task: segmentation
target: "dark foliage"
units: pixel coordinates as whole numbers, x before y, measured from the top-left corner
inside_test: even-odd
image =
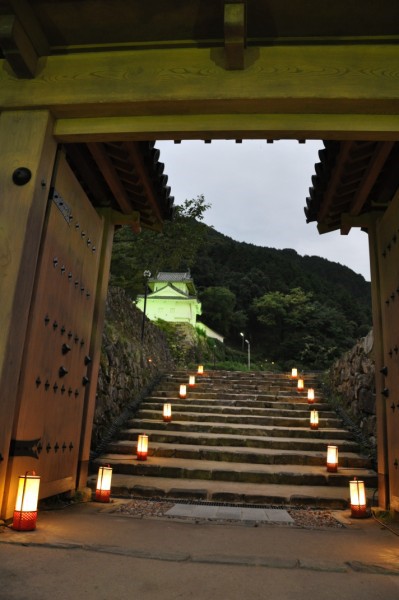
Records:
[[[242,331],[250,341],[252,351],[264,359],[279,361],[285,368],[292,363],[309,368],[325,368],[336,357],[352,346],[357,339],[367,334],[371,326],[370,284],[349,268],[316,256],[301,256],[293,249],[278,250],[235,241],[200,222],[207,206],[201,195],[197,200],[186,201],[186,205],[178,211],[175,221],[166,225],[163,235],[145,232],[136,237],[125,229],[116,235],[112,266],[112,284],[123,286],[132,298],[143,291],[142,272],[148,268],[155,274],[158,270],[184,271],[189,267],[204,307],[201,320],[227,337],[226,342],[240,349]]]

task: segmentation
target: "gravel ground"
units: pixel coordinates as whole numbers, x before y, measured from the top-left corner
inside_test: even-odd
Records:
[[[169,517],[164,514],[179,502],[138,499],[134,499],[120,504],[112,512],[129,516],[136,518],[155,518],[160,517],[169,519],[173,519],[176,517]],[[294,526],[309,529],[332,528],[344,528],[343,524],[335,518],[331,512],[327,510],[318,510],[310,508],[284,507],[277,508],[284,508],[289,514],[295,522]],[[219,522],[225,523],[228,521],[224,520]],[[220,521],[211,520],[215,523]],[[179,520],[184,519],[178,516]],[[288,526],[284,524],[278,526]]]

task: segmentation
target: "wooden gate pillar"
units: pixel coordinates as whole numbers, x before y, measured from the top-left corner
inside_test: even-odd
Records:
[[[16,399],[20,371],[39,249],[56,149],[56,143],[53,137],[53,121],[48,111],[43,110],[35,111],[4,111],[0,115],[0,313],[0,507],[2,502],[11,435],[14,417],[17,408]]]
[[[81,489],[87,486],[87,481],[90,452],[91,439],[96,399],[97,384],[101,355],[102,336],[105,317],[106,300],[108,287],[113,240],[115,226],[111,218],[107,218],[106,211],[102,211],[102,215],[104,219],[103,234],[101,251],[94,310],[92,334],[90,342],[90,353],[92,360],[88,374],[92,383],[86,393],[82,423],[80,450],[77,478],[77,487]]]
[[[382,393],[385,387],[384,377],[381,371],[384,365],[384,333],[382,317],[381,278],[381,274],[379,256],[380,256],[377,232],[377,220],[372,220],[368,229],[371,278],[372,309],[373,323],[373,335],[374,339],[373,350],[375,366],[377,439],[378,479],[378,500],[380,508],[387,509],[389,506],[389,477],[387,439],[387,423],[386,402]]]

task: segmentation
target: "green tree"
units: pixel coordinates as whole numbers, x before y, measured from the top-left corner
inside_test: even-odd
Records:
[[[236,301],[235,294],[226,288],[218,286],[212,286],[203,291],[200,297],[202,304],[202,308],[204,320],[210,327],[215,329],[219,333],[226,335],[228,334],[233,320]]]
[[[206,226],[201,223],[205,212],[211,206],[205,202],[204,196],[200,195],[195,199],[186,200],[182,205],[175,207],[174,216],[172,222],[165,222],[162,233],[145,230],[135,235],[129,227],[123,227],[115,233],[111,267],[111,284],[123,288],[133,298],[143,291],[143,272],[148,269],[153,275],[159,271],[185,271],[193,265],[199,248],[203,243],[206,232]]]

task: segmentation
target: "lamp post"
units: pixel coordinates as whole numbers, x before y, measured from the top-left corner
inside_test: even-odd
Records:
[[[141,337],[141,344],[143,344],[144,337],[145,321],[146,313],[147,293],[148,285],[148,281],[151,276],[151,272],[149,270],[145,270],[143,274],[144,276],[144,301],[143,316],[142,320]]]
[[[239,332],[241,333],[239,334],[242,338],[242,351],[244,351],[244,344],[245,336],[243,332]]]
[[[245,343],[247,343],[248,355],[248,370],[250,371],[251,364],[250,351],[250,344],[249,340],[245,339]]]

